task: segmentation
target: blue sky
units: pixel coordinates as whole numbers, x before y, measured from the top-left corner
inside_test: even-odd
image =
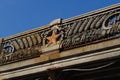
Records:
[[[0,38],[8,37],[9,36],[19,33],[35,28],[45,25],[49,24],[52,20],[59,18],[65,19],[79,15],[83,14],[84,13],[88,12],[111,5],[118,3],[120,3],[120,0],[0,0]]]

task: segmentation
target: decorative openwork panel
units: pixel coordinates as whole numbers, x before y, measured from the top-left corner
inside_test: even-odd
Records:
[[[41,40],[42,42],[40,34],[37,32],[37,33],[25,35],[26,36],[21,36],[17,38],[15,38],[8,40],[4,41],[1,45],[2,49],[1,48],[0,60],[0,64],[4,64],[18,61],[27,59],[36,57],[40,56],[40,54],[41,52],[37,49],[40,45],[41,47]]]
[[[0,65],[16,62],[20,61],[34,58],[38,57],[45,52],[49,52],[55,50],[59,50],[63,51],[69,49],[78,47],[93,43],[109,39],[120,35],[120,7],[118,6],[115,6],[99,10],[94,12],[83,15],[69,19],[65,20],[58,19],[54,21],[53,21],[46,27],[44,27],[29,31],[25,32],[13,37],[0,39]]]
[[[78,18],[74,20],[67,22],[63,23],[63,28],[65,29],[65,33],[64,40],[62,42],[62,48],[65,49],[63,50],[72,48],[76,47],[81,46],[91,43],[92,43],[96,41],[100,41],[101,40],[110,38],[114,36],[119,36],[120,34],[120,13],[119,9],[120,8],[116,9],[105,11],[91,15],[80,18]]]

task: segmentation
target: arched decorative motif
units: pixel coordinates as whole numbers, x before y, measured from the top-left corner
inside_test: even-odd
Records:
[[[104,29],[109,29],[113,27],[116,27],[114,26],[118,23],[120,23],[120,12],[116,12],[112,14],[107,17],[104,21],[102,27]]]
[[[87,17],[82,18],[75,20],[71,22],[69,22],[65,24],[63,24],[63,28],[67,31],[65,31],[65,35],[64,39],[61,44],[62,44],[62,47],[65,51],[65,49],[69,49],[82,46],[88,44],[92,43],[91,42],[93,43],[95,41],[109,38],[113,36],[116,36],[120,34],[120,12],[117,10],[110,10],[112,11],[108,11],[98,14]]]

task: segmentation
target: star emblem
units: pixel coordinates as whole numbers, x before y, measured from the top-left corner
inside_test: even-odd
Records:
[[[54,43],[52,44],[56,44],[57,43],[57,39],[60,35],[61,34],[57,34],[53,31],[51,36],[47,37],[48,41],[49,39],[48,45]]]

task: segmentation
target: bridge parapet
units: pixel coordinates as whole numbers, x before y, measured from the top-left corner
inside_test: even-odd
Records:
[[[35,29],[28,31],[6,38],[1,39],[0,42],[0,65],[3,65],[21,61],[24,60],[35,58],[39,57],[44,55],[44,53],[55,52],[53,51],[58,50],[57,54],[58,53],[75,48],[81,47],[81,48],[85,46],[85,45],[89,45],[95,43],[96,43],[107,40],[117,38],[119,38],[120,34],[120,5],[118,4],[106,8],[95,11],[90,13],[84,14],[80,16],[74,17],[66,20],[58,19],[50,23],[49,25]],[[110,47],[113,45],[110,45],[106,47]],[[60,58],[59,56],[58,58]]]

